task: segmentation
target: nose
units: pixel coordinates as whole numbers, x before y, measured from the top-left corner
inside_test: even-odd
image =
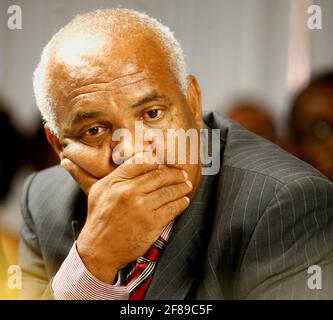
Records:
[[[133,143],[133,139],[132,134],[130,130],[126,128],[119,128],[114,131],[112,137],[112,160],[116,165],[120,165],[128,159],[134,155]]]
[[[115,165],[120,165],[133,156],[137,153],[144,152],[151,143],[144,134],[144,129],[142,123],[136,122],[134,127],[130,128],[119,128],[114,131],[112,137],[112,142],[113,146],[112,153],[112,160]]]

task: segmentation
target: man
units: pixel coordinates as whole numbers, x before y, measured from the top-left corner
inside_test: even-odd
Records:
[[[76,18],[56,34],[45,48],[34,78],[34,86],[38,105],[46,122],[45,127],[47,138],[61,159],[61,165],[31,176],[26,183],[22,204],[24,220],[21,247],[21,264],[24,275],[22,298],[63,299],[195,299],[332,298],[332,248],[333,186],[328,180],[311,167],[282,151],[276,146],[214,113],[202,119],[200,89],[195,77],[187,74],[180,46],[168,29],[150,17],[130,10],[117,9],[92,12]],[[185,163],[154,162],[149,148],[152,144],[161,145],[169,129],[181,129],[202,132],[205,127],[210,133],[200,141],[214,149],[213,135],[220,137],[218,153],[213,152],[212,161],[220,165],[218,175],[202,175],[202,162],[192,163],[187,152]],[[135,136],[135,124],[138,119],[142,122],[144,130],[157,129],[163,132],[162,138],[154,137],[141,148],[134,148],[130,143],[122,141],[124,157],[114,151],[122,143],[111,138],[117,130],[127,130]],[[309,278],[308,268],[315,264],[322,270],[320,286]],[[191,152],[200,152],[201,147]]]
[[[286,149],[294,154],[301,159],[307,162],[316,168],[333,181],[333,102],[333,72],[331,71],[315,75],[307,86],[300,91],[295,98],[292,104],[289,125],[289,136],[285,145]]]

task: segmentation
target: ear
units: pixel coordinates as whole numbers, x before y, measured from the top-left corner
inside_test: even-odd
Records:
[[[48,123],[46,123],[44,124],[44,128],[46,135],[47,139],[49,143],[57,154],[59,157],[61,161],[62,159],[62,154],[63,148],[60,142],[58,137],[52,132]]]
[[[187,102],[194,116],[196,122],[199,128],[204,128],[204,123],[202,117],[202,109],[201,94],[201,90],[198,82],[195,76],[191,75],[190,74],[187,78],[188,87],[187,88]]]

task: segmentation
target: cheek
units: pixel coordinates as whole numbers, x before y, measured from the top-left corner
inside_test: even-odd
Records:
[[[97,178],[102,178],[114,170],[111,160],[110,156],[110,152],[104,148],[96,148],[92,147],[76,142],[70,141],[63,150],[63,157],[67,158],[84,170],[90,174]]]

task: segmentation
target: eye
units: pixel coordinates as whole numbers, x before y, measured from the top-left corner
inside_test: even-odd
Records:
[[[156,120],[160,119],[163,115],[164,111],[161,109],[155,108],[150,110],[145,113],[144,118],[147,120]]]
[[[88,129],[82,133],[82,138],[90,139],[95,138],[103,137],[108,130],[108,128],[101,126],[96,126]]]
[[[91,137],[95,136],[98,136],[104,133],[107,129],[104,127],[98,126],[94,126],[96,127],[93,127],[89,129],[82,134],[85,136]]]
[[[100,145],[104,140],[106,138],[109,131],[108,127],[100,126],[96,126],[88,128],[81,134],[80,141],[82,142],[89,145]]]

